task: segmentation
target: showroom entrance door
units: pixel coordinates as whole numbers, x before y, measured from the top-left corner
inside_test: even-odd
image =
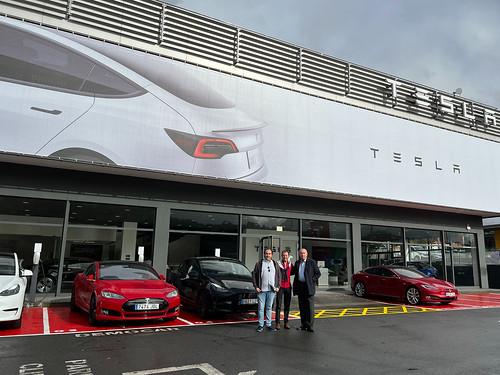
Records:
[[[273,259],[277,261],[281,260],[281,252],[287,249],[290,253],[291,261],[293,262],[298,259],[297,251],[298,245],[298,236],[278,235],[267,235],[260,237],[243,237],[243,261],[251,271],[254,267],[256,262],[263,258],[264,250],[270,248],[273,252]]]

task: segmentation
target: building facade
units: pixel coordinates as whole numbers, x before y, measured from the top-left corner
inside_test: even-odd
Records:
[[[324,55],[158,1],[139,0],[122,2],[104,1],[0,1],[1,114],[2,139],[0,143],[0,250],[17,252],[29,267],[35,242],[42,244],[39,292],[68,293],[73,275],[94,259],[139,259],[138,250],[163,274],[189,256],[218,254],[240,259],[251,268],[267,247],[274,249],[276,258],[286,248],[296,260],[299,248],[306,247],[322,268],[321,285],[347,284],[351,273],[370,265],[399,262],[406,265],[434,267],[438,277],[462,286],[489,287],[489,264],[496,264],[496,249],[486,246],[482,219],[500,215],[500,205],[495,199],[500,183],[495,164],[499,152],[500,114],[495,108]]]

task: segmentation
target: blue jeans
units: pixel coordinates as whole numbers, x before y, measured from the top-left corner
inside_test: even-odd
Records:
[[[274,291],[262,291],[257,294],[258,298],[258,318],[259,326],[264,327],[264,311],[265,309],[266,321],[266,325],[270,328],[272,321],[272,307],[274,299],[275,293]]]

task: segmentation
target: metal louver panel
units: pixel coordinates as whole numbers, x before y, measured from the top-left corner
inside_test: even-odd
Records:
[[[236,28],[225,25],[214,21],[201,18],[198,15],[186,12],[178,8],[174,8],[167,6],[165,12],[163,32],[163,36],[161,46],[166,49],[170,49],[230,65],[233,61],[234,49],[234,37]]]
[[[297,69],[297,56],[298,48],[286,44],[261,35],[244,30],[240,32],[240,43],[238,67],[243,69],[253,71],[265,75],[291,82],[296,81]]]
[[[1,1],[0,3],[5,3],[10,6],[21,11],[27,11],[32,12],[39,15],[43,15],[52,16],[58,18],[65,18],[67,13],[68,1],[62,0],[51,0],[47,1],[37,0],[13,0],[11,1]]]
[[[154,44],[158,41],[160,19],[162,6],[158,3],[145,0],[73,0],[71,4],[69,20],[74,23],[92,27],[98,30],[127,37],[133,39]]]
[[[346,63],[340,62],[332,58],[310,51],[303,51],[302,58],[302,76],[300,82],[301,85],[316,89],[323,90],[337,94],[344,95],[346,91],[345,73],[346,67]]]

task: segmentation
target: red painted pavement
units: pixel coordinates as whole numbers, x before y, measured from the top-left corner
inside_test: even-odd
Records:
[[[484,294],[460,294],[457,300],[448,305],[431,305],[429,306],[441,309],[467,309],[490,308],[496,308],[500,307],[500,294],[494,293],[488,293]]]
[[[257,321],[256,314],[229,314],[223,319],[216,319],[208,320],[199,318],[196,313],[188,311],[181,311],[179,318],[173,321],[167,322],[149,321],[105,322],[98,327],[91,327],[88,321],[88,315],[83,312],[71,312],[69,307],[40,307],[36,308],[24,308],[22,327],[19,329],[6,329],[0,325],[0,336],[58,334],[64,333],[93,332],[115,330],[140,329],[156,327],[167,328],[196,325],[224,324]]]

